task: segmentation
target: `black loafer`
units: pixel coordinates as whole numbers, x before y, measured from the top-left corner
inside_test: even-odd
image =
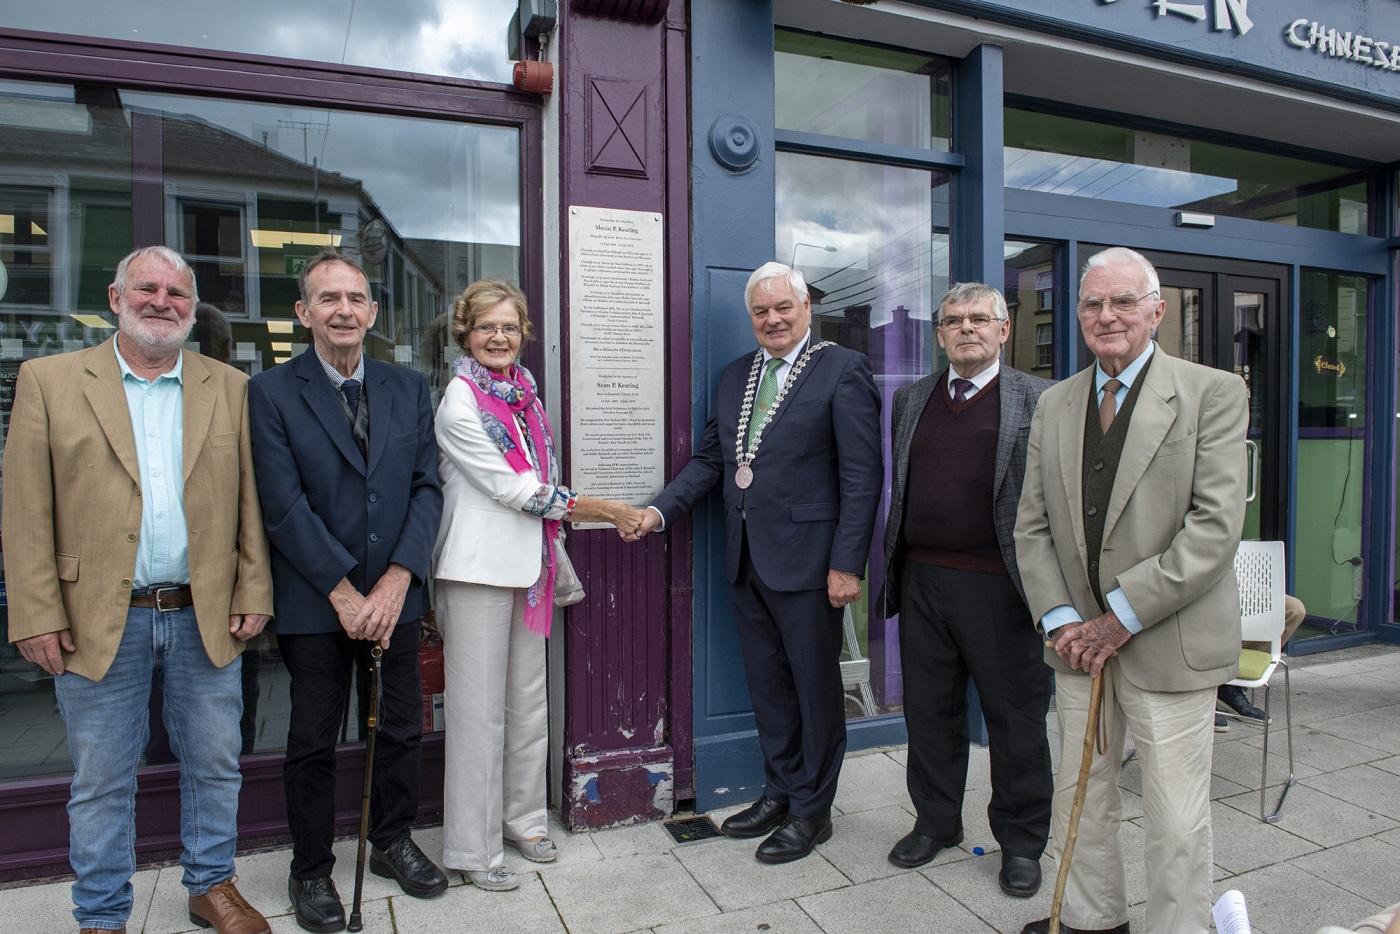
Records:
[[[416,845],[409,834],[405,834],[382,851],[376,847],[372,851],[369,863],[370,871],[378,876],[394,879],[405,893],[418,898],[425,898],[439,895],[447,889],[448,881],[445,875]]]
[[[782,824],[788,813],[788,805],[765,796],[760,798],[748,807],[725,820],[721,827],[721,832],[732,838],[751,838],[766,835]]]
[[[1010,897],[1027,898],[1034,896],[1040,888],[1042,879],[1039,861],[1025,857],[1013,856],[1003,854],[1002,865],[998,878],[1001,890]]]
[[[817,844],[823,843],[830,839],[833,831],[830,819],[806,819],[795,816],[790,817],[757,848],[755,855],[759,861],[769,864],[780,864],[794,861],[808,856]]]
[[[888,854],[888,861],[895,866],[906,869],[914,869],[931,862],[942,849],[956,846],[964,840],[964,834],[960,831],[942,843],[915,830],[907,834],[897,842]]]
[[[307,880],[288,879],[288,891],[295,913],[295,919],[299,927],[314,934],[329,934],[346,929],[346,919],[343,906],[330,876]]]
[[[1125,922],[1110,929],[1081,929],[1072,927],[1060,922],[1059,929],[1062,934],[1129,934],[1129,924]],[[1022,930],[1021,934],[1048,934],[1049,928],[1049,919],[1045,918],[1027,924]]]

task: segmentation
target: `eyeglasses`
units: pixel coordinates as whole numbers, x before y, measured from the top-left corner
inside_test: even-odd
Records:
[[[939,326],[950,331],[955,331],[961,328],[966,320],[976,330],[984,330],[996,322],[1000,323],[1003,319],[985,314],[974,314],[969,316],[957,315],[944,315],[939,318]]]
[[[1087,298],[1079,300],[1078,309],[1079,314],[1087,316],[1094,316],[1100,314],[1106,303],[1116,314],[1126,314],[1133,311],[1144,300],[1153,295],[1159,294],[1153,290],[1136,297],[1126,294],[1114,296],[1108,299],[1098,298]]]
[[[478,335],[485,337],[491,337],[498,333],[508,338],[518,338],[522,332],[520,326],[515,324],[497,325],[482,323],[473,326],[472,331]]]

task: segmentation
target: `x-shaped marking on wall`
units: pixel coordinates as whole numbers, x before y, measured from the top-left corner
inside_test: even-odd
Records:
[[[645,166],[645,161],[623,128],[623,124],[641,100],[646,86],[639,87],[632,99],[619,117],[602,89],[596,81],[592,87],[613,123],[613,127],[606,137],[596,148],[594,154],[595,158],[606,150],[613,138],[620,134],[631,151],[639,166]]]

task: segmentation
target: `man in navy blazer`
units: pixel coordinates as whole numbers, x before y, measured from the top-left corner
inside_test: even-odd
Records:
[[[723,489],[727,573],[765,769],[766,790],[757,802],[725,821],[722,830],[731,837],[768,836],[755,853],[760,862],[780,863],[802,858],[831,836],[830,812],[846,744],[844,696],[840,667],[843,607],[859,598],[883,479],[879,401],[867,357],[811,335],[811,306],[802,274],[779,263],[767,263],[751,275],[744,293],[759,348],[730,363],[722,374],[701,443],[690,461],[654,502],[642,531],[660,527],[694,508],[718,484]]]
[[[288,887],[299,926],[308,931],[338,931],[345,926],[344,910],[330,877],[333,864],[335,748],[348,701],[352,669],[358,669],[363,722],[370,650],[376,642],[384,649],[370,833],[372,872],[396,880],[406,893],[424,898],[446,890],[446,876],[414,845],[409,830],[418,808],[421,709],[418,652],[420,622],[428,607],[426,581],[443,505],[428,385],[420,373],[365,357],[364,339],[378,312],[362,267],[329,250],[311,259],[300,274],[296,315],[313,337],[312,349],[253,378],[249,391],[253,456],[266,531],[271,545],[276,630],[281,655],[291,676],[292,709],[283,775],[294,850]]]

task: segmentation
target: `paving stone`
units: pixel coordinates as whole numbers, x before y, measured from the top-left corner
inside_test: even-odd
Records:
[[[821,930],[795,902],[787,900],[775,902],[722,915],[662,926],[655,929],[655,934],[755,934],[760,931],[766,934],[821,934]]]
[[[1396,821],[1370,809],[1352,804],[1299,783],[1289,790],[1279,820],[1274,826],[1324,847],[1331,847],[1387,830],[1398,826]],[[1225,803],[1251,818],[1259,820],[1259,792],[1248,793],[1224,799]],[[1270,812],[1276,805],[1281,785],[1267,789],[1266,800]]]
[[[1243,741],[1238,743],[1216,746],[1212,763],[1212,775],[1232,782],[1237,788],[1222,795],[1215,794],[1215,780],[1212,781],[1212,798],[1224,797],[1259,788],[1263,758],[1262,748]],[[1284,780],[1288,774],[1289,763],[1286,754],[1286,745],[1280,749],[1275,747],[1271,736],[1271,747],[1268,760],[1268,775],[1270,784]],[[1299,778],[1319,774],[1320,769],[1298,758],[1295,748],[1294,775]]]
[[[761,839],[735,840],[724,838],[686,847],[680,847],[673,851],[675,857],[723,911],[731,911],[849,885],[847,878],[823,857],[824,844],[808,857],[781,865],[771,866],[757,862],[753,854]]]
[[[997,931],[1019,932],[1025,924],[1048,915],[1055,881],[1055,862],[1045,857],[1041,862],[1043,877],[1041,891],[1030,899],[1011,898],[1001,892],[997,880],[1002,860],[997,854],[967,859],[952,864],[924,867],[922,874],[961,905]]]
[[[542,880],[568,930],[600,934],[617,934],[717,914],[719,909],[680,863],[671,855],[642,855],[622,858],[579,863],[569,872],[552,875]]]
[[[592,843],[603,859],[612,859],[643,854],[661,854],[669,852],[677,846],[676,842],[662,826],[660,821],[640,824],[594,832],[590,835]]]
[[[842,814],[848,814],[893,805],[903,805],[909,801],[905,769],[889,757],[882,754],[848,758],[843,765],[834,804]]]
[[[868,934],[874,928],[884,931],[919,931],[923,934],[979,934],[994,930],[919,873],[908,873],[802,898],[797,901],[826,934]]]
[[[1393,701],[1386,701],[1379,704],[1360,700],[1353,692],[1324,689],[1305,695],[1295,696],[1294,711],[1295,727],[1301,724],[1319,726],[1323,723],[1354,715],[1367,713],[1374,708]],[[1364,736],[1347,737],[1364,742]]]
[[[1242,873],[1320,849],[1317,845],[1278,826],[1264,823],[1256,815],[1250,815],[1220,801],[1212,802],[1212,839],[1215,863],[1234,873]]]
[[[1302,780],[1304,784],[1333,796],[1384,815],[1400,815],[1400,775],[1378,769],[1369,765],[1359,765]]]
[[[393,899],[394,930],[400,934],[443,931],[445,919],[451,919],[450,929],[454,931],[499,934],[547,934],[566,930],[539,876],[531,875],[523,878],[520,888],[509,892],[489,892],[470,885],[450,888],[444,895],[427,901],[400,895]]]
[[[72,878],[61,881],[0,890],[0,928],[11,931],[63,931],[76,930],[71,896]],[[128,923],[130,931],[139,932],[147,916],[154,896],[160,869],[140,870],[132,877],[133,893],[133,905]]]
[[[902,768],[906,767],[907,763],[907,749],[903,748],[890,750],[887,754],[894,762]]]
[[[1397,856],[1395,848],[1374,838],[1363,838],[1317,853],[1311,854],[1289,861],[1289,865],[1322,879],[1378,905],[1387,906],[1400,899],[1400,884],[1397,880]]]
[[[906,809],[893,806],[834,818],[834,837],[820,848],[820,853],[850,881],[858,883],[911,871],[897,867],[889,862],[887,855],[892,846],[913,828],[914,819]],[[940,864],[968,858],[968,852],[958,847],[940,850],[932,864]]]
[[[395,932],[394,920],[388,897],[362,902],[362,911],[361,916],[365,931],[376,932]],[[294,914],[288,914],[268,918],[272,934],[306,934],[297,923]],[[467,926],[457,927],[454,921],[453,930],[460,931],[464,934],[476,934],[486,929]],[[193,928],[193,932],[200,934],[208,934],[210,929]],[[347,903],[346,907],[347,917],[352,907]]]
[[[1400,849],[1400,829],[1397,829],[1376,835],[1374,839]]]
[[[1280,863],[1243,874],[1231,880],[1229,886],[1244,893],[1254,931],[1269,934],[1310,934],[1323,925],[1335,924],[1347,927],[1377,911],[1376,905],[1288,863]]]
[[[1315,725],[1301,727],[1295,724],[1293,743],[1295,763],[1302,762],[1321,771],[1329,771],[1353,765],[1381,760],[1390,755],[1387,751],[1326,732]],[[1269,739],[1271,756],[1276,754],[1286,759],[1288,742],[1281,717],[1275,716]],[[1263,750],[1263,731],[1255,731],[1259,734],[1246,740],[1244,744]]]

